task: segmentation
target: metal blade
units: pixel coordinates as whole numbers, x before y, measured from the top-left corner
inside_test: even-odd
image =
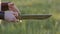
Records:
[[[34,15],[29,14],[25,14],[27,15],[21,15],[21,19],[23,20],[24,19],[36,19],[41,20],[42,19],[46,19],[52,16],[53,15],[40,15],[32,14]]]

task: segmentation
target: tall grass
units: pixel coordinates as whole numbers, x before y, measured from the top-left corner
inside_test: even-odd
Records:
[[[52,14],[52,17],[48,19],[42,20],[23,20],[23,22],[21,24],[20,22],[16,23],[11,23],[5,22],[1,24],[0,25],[0,34],[60,34],[60,12],[59,14],[60,8],[59,9],[60,5],[60,0],[0,0],[3,2],[8,2],[6,1],[14,2],[17,7],[18,7],[21,12],[21,14]]]

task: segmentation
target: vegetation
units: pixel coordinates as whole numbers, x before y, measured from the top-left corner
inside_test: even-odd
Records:
[[[52,17],[48,19],[42,20],[23,20],[23,22],[19,23],[21,22],[15,23],[10,23],[6,22],[3,24],[4,23],[0,24],[0,34],[60,34],[60,0],[0,0],[3,2],[14,2],[21,12],[21,14],[52,14]]]

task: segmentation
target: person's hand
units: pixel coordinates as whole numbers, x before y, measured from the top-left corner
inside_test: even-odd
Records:
[[[14,11],[15,10],[14,3],[8,3],[9,9],[9,10]]]
[[[19,11],[15,5],[13,4],[15,3],[8,3],[9,9],[6,13],[5,11],[5,20],[7,21],[11,21],[15,22],[19,20]]]
[[[13,21],[18,21],[19,19],[18,18],[19,15],[18,15],[19,14],[19,11],[16,6],[14,5],[14,3],[11,2],[11,3],[8,3],[8,6],[9,6],[9,12],[11,12],[11,14],[12,14],[11,17],[9,17],[10,19],[9,20],[11,19],[12,15],[14,16],[14,20]],[[9,15],[10,15],[10,14]]]
[[[19,11],[15,5],[13,4],[15,3],[10,2],[12,3],[8,3],[9,9],[9,10],[15,12],[13,14],[17,17],[19,13]]]

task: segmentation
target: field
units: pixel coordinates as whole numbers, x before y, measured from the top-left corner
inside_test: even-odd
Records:
[[[60,34],[60,0],[0,0],[3,2],[14,2],[17,7],[18,7],[21,12],[21,14],[51,14],[53,16],[48,19],[42,20],[23,20],[23,22],[19,23],[21,22],[15,23],[10,22],[10,23],[3,21],[1,25],[0,23],[0,34]],[[3,24],[3,22],[4,22],[4,23]]]

